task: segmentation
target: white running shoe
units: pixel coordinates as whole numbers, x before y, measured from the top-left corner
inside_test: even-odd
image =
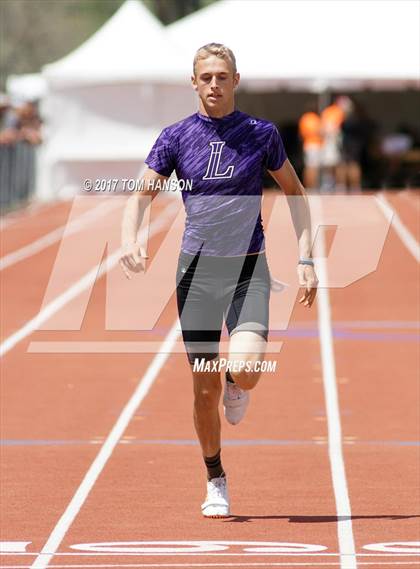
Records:
[[[239,423],[244,416],[249,403],[249,395],[248,391],[242,389],[234,383],[230,382],[226,380],[223,401],[225,417],[230,424],[235,425]]]
[[[211,518],[220,518],[230,516],[229,503],[229,498],[226,477],[219,477],[217,478],[213,478],[207,482],[207,494],[205,502],[201,506],[203,516]]]

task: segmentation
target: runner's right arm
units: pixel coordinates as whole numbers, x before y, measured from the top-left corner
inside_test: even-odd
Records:
[[[137,239],[138,230],[142,222],[145,210],[158,193],[159,188],[163,187],[163,181],[169,179],[148,167],[143,175],[139,190],[135,191],[127,201],[123,216],[121,238],[122,251],[119,262],[122,269],[127,278],[131,278],[130,272],[138,273],[144,270],[144,264],[142,260],[148,258],[144,248],[140,244]]]

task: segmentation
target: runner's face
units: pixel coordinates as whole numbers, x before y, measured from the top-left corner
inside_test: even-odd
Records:
[[[217,56],[211,56],[205,59],[201,59],[196,63],[195,75],[191,78],[193,87],[197,92],[204,106],[210,110],[216,110],[221,109],[232,104],[234,97],[234,90],[239,81],[239,73],[234,74],[231,63]]]

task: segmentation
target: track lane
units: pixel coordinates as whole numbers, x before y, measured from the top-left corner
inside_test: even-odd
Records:
[[[22,215],[16,218],[10,223],[0,227],[0,257],[27,245],[36,239],[44,235],[49,231],[53,230],[66,223],[72,206],[72,200],[68,200],[46,205],[38,209],[31,215]]]
[[[67,503],[76,481],[78,483],[97,452],[97,444],[108,433],[117,413],[129,398],[139,373],[144,373],[150,358],[147,354],[141,360],[135,355],[128,357],[126,368],[122,375],[118,356],[109,356],[105,363],[103,355],[55,355],[29,354],[26,350],[31,337],[23,341],[2,359],[2,438],[7,442],[2,448],[2,482],[1,519],[7,521],[2,536],[3,540],[15,540],[17,534],[32,535],[36,547],[40,547]],[[66,333],[83,341],[97,334],[98,330],[103,330],[102,337],[110,339],[113,334],[104,330],[103,311],[105,292],[105,282],[103,278],[95,285],[81,332]],[[20,273],[28,271],[38,291],[44,292],[56,250],[50,248],[20,267]],[[14,326],[25,320],[25,302],[14,305],[9,303],[4,311],[13,321]],[[118,334],[122,339],[135,335],[137,339],[148,339],[148,331],[141,333]],[[35,336],[57,338],[56,332],[36,332]],[[150,240],[151,247],[158,246],[153,242],[162,240],[162,230]],[[77,270],[78,258],[70,260],[69,272]],[[39,271],[39,259],[44,263],[45,271]],[[115,382],[119,383],[117,393],[113,393]],[[33,311],[34,301],[26,303]],[[49,492],[53,495],[51,501],[46,500]],[[154,334],[151,339],[159,339],[159,335]],[[60,440],[69,443],[61,445]],[[33,272],[37,264],[38,272]],[[34,455],[39,459],[33,462]]]
[[[174,354],[166,364],[136,418],[130,425],[122,443],[115,451],[102,476],[93,489],[88,502],[79,514],[68,534],[61,550],[66,552],[72,543],[85,541],[88,533],[90,541],[130,541],[140,539],[158,540],[215,539],[285,541],[322,544],[337,552],[335,505],[331,487],[330,470],[326,446],[326,428],[323,390],[319,381],[320,365],[318,338],[287,340],[279,359],[279,371],[272,377],[266,373],[259,388],[252,393],[252,405],[245,421],[239,428],[223,424],[223,434],[226,441],[223,452],[224,462],[229,474],[234,502],[232,520],[203,520],[199,509],[205,488],[205,475],[193,428],[191,382],[185,354]],[[298,320],[308,321],[314,317],[315,307],[310,313],[297,305],[294,312]],[[120,483],[126,490],[114,497],[112,491]],[[158,559],[146,556],[141,559],[148,564]],[[249,457],[256,457],[249,473]],[[199,561],[215,562],[217,558],[206,558]],[[93,527],[92,519],[104,521]],[[113,558],[115,562],[124,563],[124,558]],[[190,557],[191,564],[199,560]],[[73,557],[63,561],[70,564]],[[287,488],[281,481],[287,479]]]
[[[398,214],[401,220],[411,232],[418,242],[420,242],[420,194],[420,190],[405,190],[398,192],[384,192],[385,197]]]
[[[288,514],[279,518],[275,517],[261,521],[258,515],[263,515],[267,508],[267,503],[251,499],[246,492],[240,493],[238,484],[237,502],[254,510],[254,516],[246,515],[230,522],[220,521],[224,536],[227,527],[232,527],[230,535],[235,535],[236,528],[240,528],[240,536],[244,535],[244,528],[246,526],[245,535],[252,535],[256,524],[264,523],[264,535],[275,535],[278,542],[279,524],[281,524],[281,541],[285,541],[282,535],[289,535],[291,541],[299,541],[296,537],[296,526],[303,537],[307,535],[319,537],[319,541],[309,539],[306,543],[320,543],[325,545],[325,535],[331,540],[330,550],[337,550],[335,536],[336,530],[334,516],[335,510],[330,483],[325,482],[329,467],[326,457],[325,436],[325,419],[322,415],[323,404],[322,393],[319,381],[319,355],[317,339],[305,339],[303,351],[301,339],[292,341],[288,339],[280,358],[281,364],[284,368],[286,377],[288,372],[294,383],[283,390],[280,383],[272,390],[257,389],[253,394],[253,403],[247,421],[251,419],[257,422],[257,429],[255,423],[247,427],[244,423],[244,432],[250,439],[255,440],[257,434],[265,438],[272,438],[276,434],[277,440],[286,441],[301,436],[318,437],[308,444],[304,443],[295,447],[291,445],[255,446],[227,446],[224,453],[226,463],[233,461],[229,476],[236,477],[240,483],[249,461],[249,449],[255,448],[265,458],[257,465],[261,470],[261,478],[265,480],[268,470],[274,471],[277,476],[274,483],[280,478],[293,481],[293,490],[292,495],[283,496],[280,490],[272,496],[272,503],[276,504],[284,498],[284,504],[290,505]],[[68,545],[74,532],[74,537],[80,536],[80,541],[86,541],[86,534],[95,526],[95,536],[109,536],[109,530],[114,528],[114,534],[121,535],[121,524],[115,523],[116,518],[128,526],[123,530],[136,535],[148,535],[152,532],[173,531],[176,524],[176,531],[183,535],[192,528],[194,535],[203,535],[203,526],[192,522],[209,522],[200,518],[181,523],[179,519],[165,519],[166,509],[158,507],[162,494],[162,489],[166,489],[173,480],[170,465],[181,463],[180,470],[186,477],[178,480],[180,490],[179,503],[184,508],[185,500],[192,501],[193,497],[197,506],[202,501],[203,485],[200,476],[202,472],[201,458],[197,456],[198,448],[190,445],[179,446],[167,444],[151,445],[140,441],[150,440],[143,436],[143,431],[153,439],[158,435],[164,437],[168,431],[164,422],[168,416],[168,410],[163,407],[162,398],[171,402],[171,412],[176,411],[176,421],[170,425],[172,431],[175,425],[180,434],[190,439],[196,438],[191,429],[191,418],[187,416],[191,409],[191,400],[181,399],[177,389],[169,388],[169,382],[174,379],[171,370],[178,371],[186,367],[185,355],[174,355],[170,358],[175,362],[164,373],[169,373],[169,379],[163,374],[145,403],[151,404],[156,396],[156,408],[142,407],[141,412],[136,416],[127,432],[125,441],[118,446],[106,470],[101,477],[86,505],[77,519],[69,534]],[[300,478],[299,468],[303,463],[308,469],[311,479],[322,480],[320,496],[314,497],[311,492],[298,496],[307,473]],[[278,437],[278,430],[274,434],[272,426],[278,417],[279,409],[275,402],[279,399],[285,402],[287,422],[284,439]],[[133,496],[137,496],[137,492],[141,493],[141,503],[151,503],[151,511],[161,515],[152,519],[149,512],[146,518],[139,521],[136,505],[133,501]],[[101,321],[96,312],[100,311],[101,301],[98,297],[90,307],[92,309],[91,332],[101,327]],[[78,433],[76,423],[84,427],[89,424],[88,412],[93,415],[88,407],[85,415],[76,415],[71,432]],[[310,368],[302,370],[302,351],[307,355],[310,344],[315,355]],[[140,452],[148,466],[140,472],[136,472],[137,458]],[[143,357],[123,355],[124,359],[132,361],[136,376],[138,363]],[[282,450],[282,456],[287,456],[285,463],[278,464],[278,455],[273,462],[273,450]],[[289,365],[283,361],[289,342],[297,344],[292,353],[288,353]],[[298,307],[295,313],[297,321],[307,320],[309,316]],[[191,478],[198,482],[193,487],[189,476],[191,465],[195,461],[196,475]],[[75,357],[61,356],[53,359],[59,366]],[[127,371],[121,369],[120,357],[115,356],[115,370],[126,375]],[[85,354],[71,369],[74,376],[86,358]],[[163,459],[156,459],[155,446],[161,446],[164,452]],[[262,487],[261,495],[265,496],[272,491],[272,483]],[[156,468],[159,468],[159,480],[161,473],[165,484],[162,488],[156,479]],[[100,356],[93,366],[94,371],[100,369],[104,356]],[[117,485],[122,478],[125,484],[124,494],[120,495]],[[71,400],[68,400],[59,411],[64,418]],[[350,315],[345,310],[343,319],[355,319],[354,308]],[[145,485],[140,492],[138,487],[145,481],[150,482],[149,491],[145,490]],[[51,404],[57,401],[58,393],[54,391],[51,395]],[[296,378],[296,370],[307,371],[301,378]],[[115,395],[115,383],[110,379],[109,388]],[[296,415],[305,417],[304,423],[296,423]],[[308,392],[307,375],[311,373],[311,388]],[[117,517],[110,511],[110,506],[116,507]],[[106,400],[106,404],[113,408],[115,401]],[[66,564],[75,563],[74,558],[67,558]],[[259,401],[260,393],[265,395],[261,405]],[[316,402],[316,412],[309,402]],[[99,423],[105,417],[99,412]],[[319,559],[313,558],[312,564],[319,563]],[[307,419],[313,411],[312,422]],[[127,558],[121,558],[121,562],[127,563]],[[129,394],[128,385],[125,390],[125,395]],[[378,316],[372,311],[372,319]],[[324,460],[324,464],[320,466],[320,458]],[[112,356],[107,355],[107,364]],[[115,562],[116,558],[112,557],[110,563]],[[37,548],[35,542],[30,549]],[[48,427],[42,433],[48,434]],[[85,397],[91,401],[86,391]],[[13,425],[17,429],[18,421]],[[70,434],[63,429],[63,434]],[[134,479],[130,478],[135,471]],[[35,392],[34,401],[38,397]],[[98,513],[93,511],[99,507]],[[332,513],[326,515],[325,510]],[[42,546],[42,538],[38,543]],[[137,378],[132,377],[132,383]],[[234,427],[228,427],[234,432]],[[300,504],[301,508],[294,509]],[[258,561],[253,557],[252,562]],[[316,429],[311,426],[317,424]],[[233,437],[234,444],[238,444]],[[159,450],[159,457],[163,454]],[[132,557],[128,561],[135,561]],[[105,563],[101,557],[100,562]],[[299,388],[295,392],[295,386]],[[315,511],[317,515],[311,515]],[[156,562],[156,556],[152,560]],[[175,561],[181,561],[178,557]],[[168,321],[166,327],[170,326]],[[325,508],[326,503],[330,504]]]
[[[418,508],[420,497],[418,482],[420,475],[420,393],[418,383],[418,363],[420,359],[417,329],[410,326],[419,316],[418,265],[392,228],[388,235],[377,271],[345,289],[330,291],[334,318],[338,320],[364,320],[373,322],[361,334],[349,327],[348,332],[353,332],[352,338],[343,336],[335,341],[338,376],[343,379],[339,384],[343,429],[348,442],[344,447],[349,489],[354,519],[353,524],[356,542],[360,551],[366,544],[399,541],[415,542],[419,540],[420,514]],[[398,196],[391,197],[387,196],[411,232],[414,228],[411,212]],[[384,328],[379,325],[384,321],[397,322],[393,328]],[[420,564],[419,556],[410,558],[415,563]]]
[[[125,201],[120,199],[117,206],[96,219],[94,223],[83,225],[79,231],[72,232],[59,242],[20,263],[7,268],[2,278],[1,299],[8,309],[1,312],[1,337],[2,341],[16,333],[27,323],[40,316],[40,308],[45,308],[62,295],[67,294],[75,288],[86,287],[83,282],[96,266],[99,267],[106,247],[114,252],[119,248],[121,215]],[[162,199],[154,205],[155,225],[149,230],[159,235],[159,244],[166,233],[162,223],[172,223],[174,212],[177,206],[173,200],[169,201]],[[75,300],[68,309],[66,319],[73,319],[68,310],[77,309],[77,302],[83,302]],[[40,270],[46,278],[33,279],[34,269]],[[86,199],[81,204],[82,212],[86,207]],[[163,218],[159,212],[166,211]],[[153,239],[149,245],[154,248]],[[143,235],[148,236],[148,229]],[[106,266],[100,269],[108,270]]]
[[[250,497],[246,490],[240,492],[239,487],[249,455],[247,447],[225,447],[226,461],[232,463],[230,476],[238,481],[234,486],[237,493],[238,513],[245,512],[244,516],[230,522],[230,534],[240,539],[244,532],[244,526],[248,525],[249,529],[244,535],[255,535],[254,525],[259,522],[262,515],[269,535],[277,539],[279,522],[281,523],[286,537],[296,541],[296,527],[302,528],[302,520],[311,520],[311,526],[305,530],[306,535],[313,537],[315,524],[324,541],[327,537],[332,549],[336,549],[335,524],[318,523],[318,514],[321,521],[334,519],[335,508],[330,484],[328,460],[325,447],[319,439],[326,435],[325,424],[319,421],[319,410],[323,405],[322,390],[318,382],[319,356],[317,340],[305,340],[305,353],[310,352],[305,369],[295,366],[302,349],[301,341],[294,341],[295,346],[290,348],[294,354],[281,359],[285,377],[289,379],[289,386],[284,391],[281,382],[255,392],[254,413],[258,413],[243,432],[245,438],[280,438],[282,442],[294,438],[298,440],[297,449],[284,444],[265,447],[255,447],[261,452],[256,474],[263,481],[261,494]],[[124,365],[118,356],[106,356],[106,363],[104,357],[88,356],[93,366],[86,369],[86,356],[56,356],[52,359],[26,354],[27,363],[39,360],[40,368],[48,366],[48,385],[56,378],[53,369],[60,369],[64,363],[71,366],[62,379],[80,399],[79,406],[74,397],[65,392],[65,397],[59,383],[39,400],[39,385],[27,396],[38,408],[38,416],[47,406],[52,420],[44,418],[38,428],[35,422],[23,423],[12,418],[19,415],[16,407],[23,402],[19,401],[19,380],[10,383],[15,387],[14,398],[9,394],[9,415],[6,420],[11,426],[6,435],[11,439],[22,437],[29,431],[44,439],[51,438],[50,432],[58,438],[65,437],[72,440],[86,440],[86,426],[91,425],[87,435],[94,438],[104,436],[98,428],[110,419],[110,409],[120,409],[122,400],[128,396],[128,385],[126,381],[116,383],[112,375],[113,367],[110,361],[115,363],[115,368],[122,377],[133,377],[128,365],[129,361],[136,366],[136,371],[141,374],[145,357],[124,356]],[[111,477],[111,489],[123,478],[125,473],[137,472],[136,465],[129,464],[125,455],[127,450],[137,462],[134,444],[122,442],[96,486],[70,532],[70,539],[79,526],[83,529],[81,535],[85,540],[88,531],[102,527],[109,533],[109,525],[92,521],[92,515],[101,520],[101,512],[96,509],[105,505],[108,512],[113,508],[125,515],[125,508],[118,504],[109,490],[108,473]],[[171,355],[171,363],[165,366],[151,394],[156,394],[156,408],[152,413],[154,421],[149,435],[155,437],[158,429],[162,427],[168,437],[167,411],[161,412],[165,400],[182,404],[177,415],[184,418],[184,425],[178,434],[194,440],[191,416],[191,389],[188,375],[181,375],[189,382],[185,386],[190,397],[179,397],[179,389],[174,380],[173,370],[188,372],[185,355]],[[195,492],[196,515],[186,521],[187,525],[184,529],[195,533],[196,516],[199,522],[197,535],[207,535],[208,521],[201,518],[198,507],[203,497],[204,485],[201,457],[197,456],[198,447],[186,445],[184,449],[171,446],[182,466],[177,473],[184,478],[178,481],[181,499],[185,490],[189,502],[191,490],[190,468],[194,461],[197,472]],[[97,283],[81,333],[82,339],[103,326],[100,307],[103,303],[103,283]],[[164,526],[158,512],[151,507],[146,521],[143,517],[143,531],[153,536],[153,524],[158,525],[160,535],[173,531],[174,524],[178,521],[177,516],[164,520]],[[39,524],[30,551],[39,550],[43,545],[41,537],[51,531],[52,512],[48,512],[43,523]],[[131,504],[132,493],[125,490],[118,496],[125,501],[134,515],[134,520],[115,517],[119,522],[119,535],[122,523],[127,531],[134,525],[138,528],[137,511]],[[168,450],[161,446],[159,452],[163,457],[162,467],[159,472],[163,474],[165,486],[171,472]],[[309,472],[317,478],[316,488],[298,497],[303,482],[306,478],[305,472]],[[158,327],[163,330],[176,315],[174,301],[163,314]],[[283,478],[296,480],[296,485],[290,495],[280,483],[273,494],[272,486]],[[134,419],[130,427],[139,425],[143,434],[145,418],[149,412],[147,407],[142,406],[140,413]],[[96,400],[100,385],[105,383],[109,377],[109,391],[102,392],[98,400],[99,412],[92,413],[91,405]],[[80,447],[67,445],[65,449],[71,457],[64,467],[69,470]],[[160,509],[162,486],[155,483],[156,505]],[[140,471],[145,483],[148,477],[156,477],[156,469],[151,465],[150,472]],[[137,446],[142,454],[156,454],[153,446]],[[314,395],[314,400],[300,397],[301,392],[309,389]],[[273,512],[266,519],[267,505],[264,501],[269,496]],[[96,492],[108,494],[108,501],[104,502],[102,498],[96,503]],[[20,505],[27,508],[25,514],[29,520],[31,504],[23,500]],[[286,418],[286,427],[278,426],[278,414]],[[309,316],[298,306],[297,311],[300,320]],[[54,503],[54,508],[64,507],[61,495]],[[146,483],[140,489],[149,498],[150,489]],[[296,413],[307,418],[304,422],[296,421]],[[12,362],[18,351],[17,347],[7,360]],[[275,421],[275,428],[265,421],[261,417]],[[277,392],[281,404],[272,396]],[[88,518],[87,524],[83,519],[86,510]],[[49,335],[53,337],[53,333],[44,332],[42,336]],[[263,397],[262,405],[258,403],[258,397]],[[168,387],[160,384],[169,380]],[[185,500],[181,500],[180,507],[184,507]],[[266,535],[264,529],[257,534]],[[102,365],[106,365],[106,370],[102,372]],[[315,368],[316,377],[311,377]],[[102,491],[102,480],[106,484]],[[40,373],[35,369],[35,377]],[[145,403],[153,400],[149,397]],[[171,413],[175,409],[171,404]],[[285,364],[290,358],[290,365]],[[69,415],[69,408],[74,412]],[[181,537],[186,534],[181,530]]]
[[[4,270],[1,275],[0,299],[3,309],[0,315],[1,342],[20,328],[38,313],[42,303],[48,281],[56,261],[57,255],[63,240],[60,240],[36,254],[30,256],[22,261],[11,266]],[[78,250],[78,244],[88,240],[93,225],[82,227],[80,231],[74,233],[66,238],[67,243],[75,243],[74,250]],[[25,246],[41,235],[48,233],[50,227],[44,225],[41,232],[37,222],[36,228],[27,228],[25,240]],[[68,270],[74,282],[81,274],[81,269],[78,265],[77,259],[69,259]],[[110,223],[109,219],[114,219],[118,216],[118,212],[110,212],[107,216],[97,219],[96,229],[103,228]],[[86,200],[80,213],[88,211],[93,207],[98,206],[99,202],[93,200],[90,206]],[[52,214],[52,220],[53,229],[57,229],[57,221]],[[16,251],[18,247],[15,242],[12,252]],[[62,288],[58,293],[64,291],[65,283]],[[65,206],[71,209],[70,203]],[[43,212],[46,216],[48,218],[47,212]]]
[[[323,405],[322,392],[318,383],[310,380],[312,361],[298,371],[285,364],[286,358],[295,358],[302,348],[300,341],[294,340],[288,355],[282,355],[284,380],[255,391],[249,415],[239,430],[223,424],[223,434],[228,443],[224,446],[223,457],[230,481],[234,515],[228,520],[206,520],[201,517],[200,506],[205,488],[205,477],[199,447],[190,441],[195,441],[191,415],[192,399],[189,371],[183,355],[172,355],[149,396],[144,402],[136,420],[131,423],[122,443],[115,451],[103,475],[93,489],[89,500],[70,529],[61,551],[75,543],[103,541],[164,540],[237,540],[284,541],[321,544],[337,551],[334,498],[332,494],[326,446],[316,437],[325,437],[325,423],[318,421],[319,407]],[[279,440],[280,444],[259,445],[259,440]],[[142,562],[154,562],[157,558],[144,556]],[[312,405],[300,395],[304,389]],[[315,345],[308,355],[318,356]],[[128,559],[116,557],[114,561],[121,563]],[[217,561],[208,557],[199,561]],[[263,378],[267,382],[274,378]]]

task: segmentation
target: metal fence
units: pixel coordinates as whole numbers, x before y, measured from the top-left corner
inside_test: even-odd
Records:
[[[35,178],[35,157],[36,147],[23,141],[12,144],[4,145],[0,145],[0,207],[2,210],[7,209],[15,203],[25,201],[34,192]]]

